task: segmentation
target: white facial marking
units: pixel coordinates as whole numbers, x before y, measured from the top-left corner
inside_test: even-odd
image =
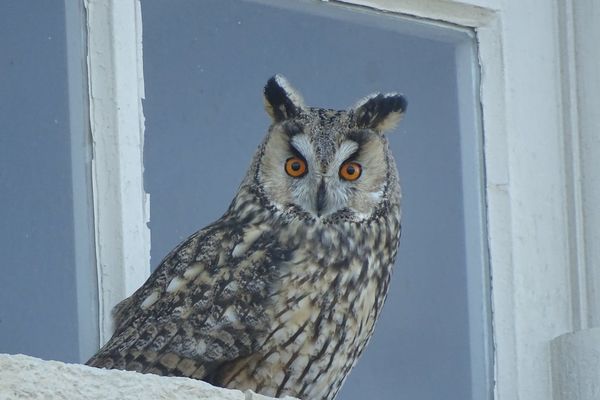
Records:
[[[314,165],[314,160],[312,156],[312,146],[308,137],[306,134],[299,134],[294,136],[291,140],[291,142],[294,148],[299,151],[309,164],[309,172]]]
[[[383,196],[383,190],[378,190],[380,191],[368,193],[370,194],[369,195],[374,202],[380,202]]]
[[[331,168],[335,168],[335,171],[330,172],[337,174],[337,171],[343,162],[347,160],[353,153],[357,151],[359,145],[355,142],[350,140],[345,140],[347,141],[342,142],[336,154],[335,159],[333,163]]]

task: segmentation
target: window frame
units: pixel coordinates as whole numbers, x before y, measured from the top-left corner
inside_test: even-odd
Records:
[[[84,0],[87,19],[87,52],[90,124],[93,150],[92,177],[95,231],[96,266],[98,281],[99,332],[100,346],[111,338],[113,330],[112,310],[116,304],[134,292],[148,278],[150,271],[150,231],[147,225],[149,221],[149,196],[143,189],[143,168],[144,118],[142,106],[144,96],[143,73],[141,7],[139,0],[128,1]]]
[[[360,6],[475,30],[480,70],[480,108],[483,130],[487,238],[492,321],[494,399],[552,399],[551,344],[556,337],[572,331],[583,331],[600,323],[600,270],[592,266],[600,263],[600,251],[593,245],[600,240],[600,212],[594,205],[600,203],[600,180],[593,175],[600,167],[600,152],[596,129],[600,107],[600,79],[594,74],[600,67],[600,53],[594,40],[600,33],[593,21],[600,13],[591,0],[547,2],[540,0],[341,0],[337,3]],[[150,273],[149,198],[143,187],[143,145],[144,121],[141,102],[144,97],[140,1],[83,0],[87,11],[90,121],[93,139],[93,190],[99,296],[100,342],[105,343],[112,331],[111,307],[139,287]]]

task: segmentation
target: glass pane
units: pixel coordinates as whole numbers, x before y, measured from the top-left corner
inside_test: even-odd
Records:
[[[146,121],[145,172],[146,189],[151,195],[152,262],[155,267],[165,255],[186,236],[220,217],[234,195],[255,150],[270,123],[263,109],[262,86],[273,73],[282,73],[301,91],[308,105],[345,109],[363,96],[376,91],[398,91],[405,94],[409,102],[407,115],[397,131],[389,135],[403,185],[403,227],[398,259],[386,305],[369,346],[341,390],[338,399],[482,399],[489,398],[489,352],[486,271],[481,193],[481,154],[476,105],[477,72],[473,33],[324,2],[206,0],[201,2],[144,0],[142,4],[144,31],[145,111]]]
[[[97,345],[97,307],[96,278],[93,256],[90,169],[91,148],[85,115],[87,94],[84,67],[82,6],[78,2],[44,1],[0,1],[0,94],[0,210],[0,305],[0,353],[22,353],[49,359],[77,362],[86,359]]]

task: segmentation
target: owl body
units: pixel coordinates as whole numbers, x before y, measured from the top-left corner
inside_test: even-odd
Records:
[[[405,100],[397,95],[367,98],[350,112],[307,108],[282,77],[271,78],[265,89],[266,106],[274,121],[229,209],[220,220],[194,234],[168,255],[143,286],[115,308],[116,331],[112,338],[87,364],[95,366],[201,379],[218,386],[258,392],[275,397],[286,395],[310,399],[333,399],[370,338],[385,298],[400,236],[400,191],[395,164],[380,126],[405,110]]]

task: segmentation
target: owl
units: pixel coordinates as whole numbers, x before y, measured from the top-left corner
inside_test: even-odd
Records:
[[[287,395],[314,400],[334,398],[368,342],[385,299],[400,237],[400,188],[396,166],[384,132],[392,128],[405,112],[407,101],[399,94],[377,94],[366,97],[348,110],[340,111],[305,106],[301,97],[281,75],[269,79],[264,89],[265,107],[273,122],[255,154],[249,169],[227,211],[219,220],[195,233],[169,253],[141,288],[114,308],[116,330],[112,337],[86,364],[93,366],[199,379],[221,387],[252,391],[274,397]]]

